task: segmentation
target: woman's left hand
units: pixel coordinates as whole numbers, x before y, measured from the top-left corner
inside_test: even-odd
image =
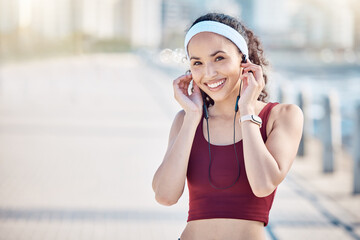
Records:
[[[247,58],[247,62],[240,65],[243,67],[243,71],[240,77],[242,81],[242,85],[241,96],[238,104],[241,115],[255,114],[255,108],[257,100],[262,91],[265,86],[265,82],[263,76],[262,67],[253,63]]]

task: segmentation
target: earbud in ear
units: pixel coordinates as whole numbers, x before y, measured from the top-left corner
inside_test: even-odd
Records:
[[[238,102],[240,98],[241,84],[240,82],[239,95],[237,97],[235,107],[235,112],[239,111],[238,110]],[[242,63],[246,63],[247,62],[246,58],[247,58],[245,54],[243,54],[242,57]]]
[[[246,57],[246,55],[244,53],[242,56],[242,63],[246,63],[247,62]]]
[[[203,101],[203,110],[205,118],[206,119],[208,119],[209,118],[208,111],[206,104],[206,98],[205,93],[201,90],[200,89]]]

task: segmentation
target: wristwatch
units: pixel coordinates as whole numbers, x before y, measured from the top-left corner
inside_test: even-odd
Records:
[[[246,116],[242,116],[240,119],[240,122],[248,121],[248,120],[256,124],[261,128],[262,124],[262,120],[259,116],[255,115],[244,115]]]

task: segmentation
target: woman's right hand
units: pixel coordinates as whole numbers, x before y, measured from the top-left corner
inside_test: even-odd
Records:
[[[192,75],[191,74],[187,74],[179,77],[173,81],[174,94],[175,98],[182,107],[184,110],[186,114],[193,115],[197,117],[201,118],[202,114],[202,110],[203,102],[200,90],[199,88],[193,80],[193,91],[189,96],[188,90],[190,83],[192,79]]]

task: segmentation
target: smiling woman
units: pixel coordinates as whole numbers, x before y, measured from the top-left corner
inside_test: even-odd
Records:
[[[264,226],[268,224],[270,211],[277,187],[286,176],[296,155],[302,132],[303,118],[302,112],[296,105],[288,104],[269,103],[265,101],[267,94],[265,87],[268,79],[264,71],[267,63],[264,58],[259,39],[239,21],[232,17],[222,14],[210,13],[197,19],[190,28],[185,38],[185,50],[190,61],[190,73],[175,79],[173,83],[175,97],[183,109],[176,115],[170,133],[168,147],[162,163],[154,175],[153,186],[156,200],[162,205],[174,205],[183,194],[186,178],[188,184],[190,200],[188,222],[181,236],[181,240],[206,239],[244,239],[265,240]],[[189,94],[188,89],[192,80],[194,90]]]

